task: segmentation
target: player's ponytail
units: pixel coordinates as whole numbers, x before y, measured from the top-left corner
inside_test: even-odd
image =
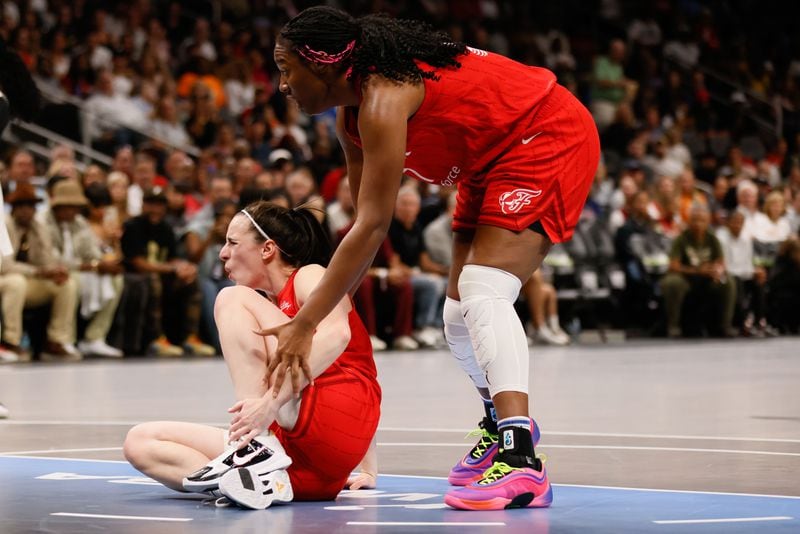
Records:
[[[300,267],[314,263],[327,266],[332,253],[332,246],[326,231],[310,211],[303,209],[293,210],[265,201],[259,201],[249,205],[241,212],[251,220],[253,227],[251,233],[256,240],[272,239],[277,245],[283,260],[294,267]]]

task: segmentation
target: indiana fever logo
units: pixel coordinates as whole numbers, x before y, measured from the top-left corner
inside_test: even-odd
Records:
[[[519,212],[522,208],[531,204],[533,198],[539,197],[542,193],[542,190],[516,189],[501,194],[499,198],[500,206],[504,214],[510,214]]]

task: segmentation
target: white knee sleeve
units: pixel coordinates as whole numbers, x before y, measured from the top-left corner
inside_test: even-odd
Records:
[[[459,278],[458,286],[461,299],[461,310],[470,335],[477,362],[485,374],[491,395],[508,390],[528,394],[529,351],[523,326],[513,306],[518,296],[522,282],[515,276],[505,271],[495,268],[470,264],[465,265]]]
[[[452,354],[462,369],[469,375],[476,387],[486,389],[488,385],[482,369],[478,365],[472,345],[469,332],[462,314],[460,302],[447,296],[443,311],[444,333]]]

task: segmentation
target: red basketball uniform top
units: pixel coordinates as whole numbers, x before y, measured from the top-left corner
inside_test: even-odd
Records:
[[[328,377],[334,376],[342,371],[359,373],[362,377],[374,382],[377,388],[377,372],[372,353],[372,348],[369,336],[353,305],[348,315],[349,325],[351,336],[349,343],[343,352],[328,369],[327,369],[315,380],[322,381]],[[297,314],[299,309],[295,294],[294,281],[299,268],[290,276],[285,285],[277,295],[277,305],[284,314],[291,318]]]
[[[444,67],[439,69],[417,61],[422,70],[435,72],[439,80],[424,79],[425,95],[421,106],[408,121],[408,126],[404,174],[422,181],[448,186],[465,179],[480,180],[492,162],[523,136],[530,126],[539,105],[556,85],[556,76],[547,69],[524,65],[500,55],[468,47],[467,53],[458,57],[461,68]],[[345,107],[345,130],[355,144],[361,146],[357,124],[357,107]]]

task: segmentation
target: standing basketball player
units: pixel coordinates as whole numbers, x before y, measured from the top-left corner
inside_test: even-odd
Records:
[[[590,188],[599,159],[599,139],[590,114],[547,70],[523,65],[505,57],[464,46],[420,23],[373,15],[356,19],[334,8],[316,7],[303,11],[282,29],[273,54],[280,73],[280,90],[311,115],[338,106],[338,134],[346,156],[351,190],[357,207],[355,223],[338,248],[324,277],[292,321],[261,333],[278,337],[277,357],[270,362],[281,382],[287,369],[297,387],[300,376],[311,376],[307,359],[314,329],[345,294],[359,283],[387,231],[403,174],[437,185],[458,185],[453,258],[444,313],[445,333],[452,352],[480,392],[486,407],[482,440],[455,467],[449,481],[466,486],[449,491],[444,502],[462,509],[499,509],[516,506],[548,506],[553,498],[544,468],[533,452],[536,430],[528,411],[529,354],[523,327],[513,307],[522,283],[538,268],[553,243],[570,239]]]
[[[243,507],[262,509],[273,503],[294,500],[332,500],[344,488],[348,476],[365,455],[377,428],[381,394],[368,333],[345,295],[313,332],[308,364],[315,384],[302,383],[302,396],[294,398],[290,381],[281,386],[263,378],[277,341],[257,336],[254,331],[286,322],[298,312],[323,275],[331,251],[327,234],[308,210],[291,210],[261,201],[239,212],[231,221],[220,256],[231,279],[238,285],[223,289],[216,299],[215,318],[223,351],[238,402],[228,410],[234,415],[229,431],[194,423],[158,422],[140,424],[130,431],[123,446],[126,458],[143,473],[178,491],[220,492]]]

